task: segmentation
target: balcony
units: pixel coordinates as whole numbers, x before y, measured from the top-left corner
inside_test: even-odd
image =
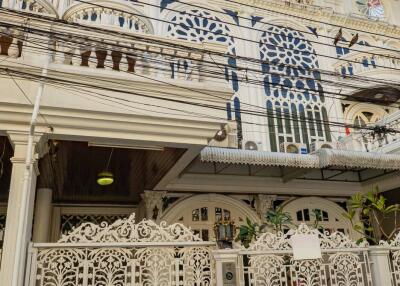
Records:
[[[393,74],[393,70],[390,70],[390,68],[395,69],[400,69],[400,61],[396,52],[389,51],[383,55],[381,50],[368,49],[368,53],[364,52],[353,52],[340,58],[334,66],[334,70],[343,77],[355,75],[369,75],[373,76],[376,74],[380,74],[382,77],[382,72],[386,71]]]
[[[377,152],[390,153],[398,153],[400,150],[400,133],[388,133],[384,135],[380,136],[375,136],[375,138],[369,133],[364,132],[364,134],[358,134],[349,136],[343,139],[340,145],[343,149],[359,151]],[[373,125],[381,126],[385,126],[391,129],[400,130],[400,112],[397,111],[377,122]]]

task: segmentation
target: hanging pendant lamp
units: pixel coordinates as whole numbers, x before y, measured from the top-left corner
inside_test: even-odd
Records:
[[[97,176],[97,183],[102,186],[106,186],[111,185],[114,181],[114,176],[109,170],[108,172],[109,166],[114,148],[112,148],[110,154],[105,171],[100,172]]]

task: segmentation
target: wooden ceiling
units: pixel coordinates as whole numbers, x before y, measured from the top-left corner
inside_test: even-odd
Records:
[[[136,204],[140,201],[140,194],[145,190],[151,190],[172,167],[185,151],[184,149],[165,148],[164,151],[109,148],[99,147],[89,147],[87,142],[58,141],[54,144],[51,140],[49,153],[41,159],[39,163],[40,175],[38,179],[38,187],[48,187],[53,189],[53,201],[61,203],[81,203]],[[96,181],[99,172],[105,171],[108,160],[113,149],[108,170],[114,174],[114,183],[109,186],[99,186]]]

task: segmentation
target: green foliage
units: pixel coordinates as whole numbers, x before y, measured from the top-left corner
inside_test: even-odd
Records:
[[[240,226],[238,234],[235,240],[236,241],[241,241],[242,244],[247,248],[248,248],[251,242],[256,238],[259,233],[260,229],[260,226],[256,223],[251,222],[249,218],[246,218],[246,222],[245,224]]]
[[[378,186],[374,188],[366,194],[358,193],[352,196],[349,202],[348,212],[341,214],[351,222],[353,229],[374,244],[378,244],[380,239],[390,240],[399,229],[397,225],[397,214],[400,209],[399,209],[398,205],[387,205],[385,196],[380,195]],[[394,228],[392,232],[388,232],[383,228],[383,224],[390,214],[394,216]]]
[[[240,226],[237,237],[236,237],[235,241],[240,241],[247,249],[251,242],[257,238],[260,233],[266,226],[270,226],[276,231],[283,231],[283,228],[289,228],[292,224],[292,218],[288,212],[284,212],[282,206],[274,209],[268,210],[265,217],[266,221],[266,224],[259,225],[256,223],[251,222],[249,218],[246,218],[246,223]]]
[[[283,207],[281,206],[267,211],[267,213],[265,217],[266,219],[267,225],[272,226],[275,232],[276,231],[283,231],[283,227],[289,228],[292,224],[292,219],[289,213],[283,211]]]

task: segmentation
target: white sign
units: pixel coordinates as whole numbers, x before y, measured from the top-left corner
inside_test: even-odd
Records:
[[[317,234],[300,234],[298,235],[294,235],[291,237],[291,241],[293,252],[293,259],[296,260],[321,259],[322,257],[320,245],[320,240]]]

